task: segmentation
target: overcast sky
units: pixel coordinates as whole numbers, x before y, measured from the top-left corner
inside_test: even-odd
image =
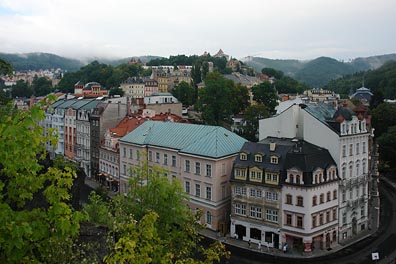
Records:
[[[178,54],[199,55],[206,51],[214,55],[221,47],[225,53],[237,58],[248,56],[258,56],[279,59],[285,58],[304,59],[312,59],[322,55],[341,59],[345,59],[392,53],[396,53],[396,0],[199,0],[31,0],[0,0],[0,52],[13,53],[36,52],[47,52],[74,58],[94,56],[103,57],[125,57],[147,55],[169,56]]]

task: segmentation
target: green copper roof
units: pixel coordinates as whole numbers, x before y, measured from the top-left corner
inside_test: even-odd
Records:
[[[239,152],[243,145],[247,140],[221,127],[215,126],[200,125],[179,123],[147,121],[119,140],[122,142],[144,145],[148,145],[174,149],[183,153],[209,157],[214,158],[219,158],[237,153]]]

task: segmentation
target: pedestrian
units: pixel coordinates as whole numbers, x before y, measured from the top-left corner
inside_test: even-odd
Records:
[[[261,253],[261,241],[259,241],[258,245],[258,249]]]
[[[248,244],[250,250],[251,247],[251,240],[249,238]]]
[[[283,252],[286,253],[287,249],[287,245],[286,243],[283,247]]]

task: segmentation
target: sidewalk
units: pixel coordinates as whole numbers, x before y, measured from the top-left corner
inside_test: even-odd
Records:
[[[362,240],[363,240],[373,235],[377,230],[366,230],[357,235],[350,239],[343,241],[343,244],[338,244],[329,250],[325,249],[316,249],[308,256],[303,255],[302,252],[294,252],[291,248],[285,254],[282,250],[275,248],[268,248],[262,245],[260,250],[258,249],[258,245],[252,243],[250,249],[248,242],[242,240],[238,240],[234,238],[230,238],[229,235],[225,236],[219,236],[218,232],[211,230],[207,229],[203,229],[200,233],[204,236],[216,240],[221,241],[222,243],[230,245],[244,249],[254,251],[259,253],[271,255],[276,256],[288,257],[293,258],[313,258],[322,256],[332,254]]]

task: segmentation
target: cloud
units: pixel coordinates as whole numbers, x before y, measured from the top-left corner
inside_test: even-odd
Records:
[[[115,0],[111,1],[75,0],[0,0],[0,52],[23,52],[36,51],[51,52],[72,57],[85,56],[107,56],[122,57],[140,55],[202,54],[205,50],[214,53],[220,48],[236,58],[252,54],[267,54],[280,57],[311,58],[323,55],[340,58],[351,55],[363,56],[387,52],[395,52],[396,40],[393,36],[396,31],[396,19],[393,13],[396,5],[394,0],[331,0],[250,0],[246,1],[226,0],[209,1],[161,0]]]

